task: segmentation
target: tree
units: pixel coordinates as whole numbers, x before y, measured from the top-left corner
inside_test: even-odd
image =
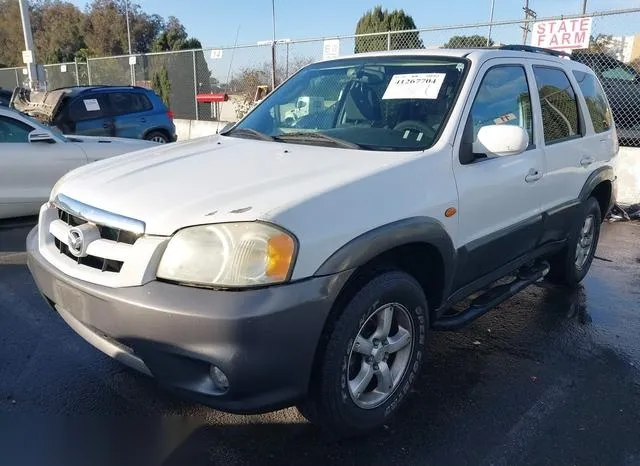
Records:
[[[17,1],[7,0],[0,0],[0,61],[10,67],[22,65],[22,61],[20,51],[24,49],[24,40],[22,35],[19,6]]]
[[[93,0],[86,13],[85,34],[87,47],[93,56],[119,55],[128,53],[128,39],[126,25],[126,0]],[[142,11],[139,5],[130,2],[129,12],[132,48],[133,53],[144,53],[149,52],[154,41],[164,26],[164,22],[160,16],[147,14]]]
[[[73,61],[77,51],[85,47],[84,32],[84,24],[85,18],[82,12],[74,5],[70,3],[55,1],[41,2],[38,7],[32,9],[32,28],[34,32],[34,40],[36,44],[36,57],[40,63],[56,63]]]
[[[444,44],[444,48],[471,48],[492,46],[495,44],[493,40],[481,35],[457,35],[450,38],[448,42]]]
[[[154,73],[152,81],[152,88],[161,98],[163,102],[166,106],[170,108],[171,96],[171,82],[166,67],[162,67],[162,69],[158,72]]]
[[[599,34],[596,36],[590,36],[589,52],[604,53],[609,52],[614,45],[614,40],[612,35]]]
[[[385,50],[424,48],[423,43],[419,36],[419,32],[415,31],[416,27],[414,20],[402,10],[394,10],[390,12],[380,6],[376,6],[375,8],[365,13],[358,22],[355,31],[357,35],[377,33],[384,33],[392,31],[407,31],[409,32],[391,34],[389,35],[383,34],[361,37],[356,37],[355,44],[355,53]]]
[[[194,38],[189,38],[185,28],[176,17],[170,16],[168,21],[163,30],[154,42],[152,46],[152,52],[172,51],[195,49],[202,48],[200,41]]]

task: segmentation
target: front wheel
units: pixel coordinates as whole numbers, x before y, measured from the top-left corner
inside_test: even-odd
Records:
[[[598,243],[602,221],[602,215],[598,201],[591,196],[582,206],[582,212],[569,239],[567,247],[551,261],[551,270],[549,276],[550,281],[563,285],[574,286],[580,283],[589,271],[594,258]]]
[[[298,408],[307,419],[323,428],[332,435],[342,437],[360,434],[385,424],[398,409],[409,392],[421,366],[428,323],[428,311],[427,302],[422,288],[412,276],[400,271],[392,271],[379,274],[360,289],[347,304],[329,333],[324,354],[318,362],[310,389],[309,399]]]

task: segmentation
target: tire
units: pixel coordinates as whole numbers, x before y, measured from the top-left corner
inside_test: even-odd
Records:
[[[582,206],[581,213],[569,238],[567,247],[551,260],[551,268],[548,278],[553,283],[573,287],[578,285],[588,273],[594,258],[598,243],[602,221],[602,215],[598,201],[591,196]]]
[[[334,439],[363,434],[388,422],[402,404],[420,370],[429,323],[427,302],[421,286],[412,276],[400,271],[389,271],[380,273],[359,289],[346,305],[335,321],[326,331],[326,346],[323,354],[319,355],[312,380],[308,399],[297,407],[310,422],[319,426]],[[385,392],[375,392],[380,386]],[[391,315],[390,325],[385,325]],[[357,380],[365,381],[358,386]],[[386,329],[388,337],[384,337]]]
[[[145,136],[145,140],[152,141],[156,142],[160,144],[165,144],[169,142],[169,139],[166,134],[160,131],[152,131]]]

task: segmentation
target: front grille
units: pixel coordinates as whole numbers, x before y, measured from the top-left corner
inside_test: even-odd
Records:
[[[123,266],[124,262],[117,260],[88,255],[84,257],[77,257],[70,252],[68,246],[62,241],[54,236],[54,244],[59,253],[64,255],[82,265],[105,272],[110,272],[119,273]],[[140,235],[130,231],[103,225],[96,225],[99,231],[101,239],[132,245],[134,244]],[[75,227],[87,223],[87,220],[72,214],[58,207],[56,208],[58,219],[71,227]]]
[[[139,235],[132,232],[102,225],[97,225],[100,232],[101,238],[117,242],[128,244],[134,244]],[[59,208],[57,210],[59,219],[73,227],[87,223],[87,221],[79,217],[73,215]]]
[[[54,243],[59,252],[76,261],[78,264],[87,266],[95,269],[99,269],[103,272],[112,272],[119,273],[124,263],[121,261],[112,260],[89,255],[84,257],[77,257],[70,253],[68,246],[56,238],[54,238]]]

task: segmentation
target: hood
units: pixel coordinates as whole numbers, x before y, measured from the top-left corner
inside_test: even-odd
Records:
[[[216,136],[155,147],[91,164],[71,172],[58,182],[51,196],[61,193],[83,203],[145,222],[148,234],[169,235],[184,226],[232,221],[269,220],[281,210],[368,174],[377,172],[412,157],[412,153],[376,152],[278,143]]]

